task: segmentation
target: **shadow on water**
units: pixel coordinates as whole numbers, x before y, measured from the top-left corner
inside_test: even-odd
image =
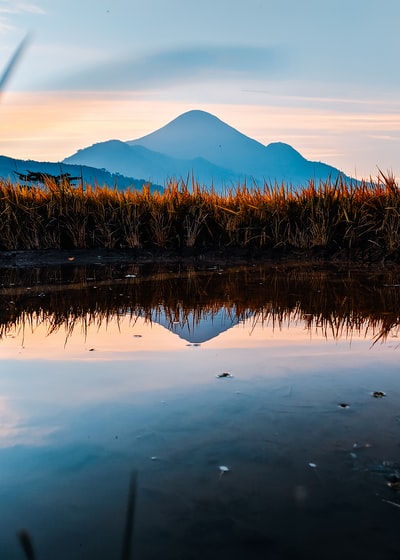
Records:
[[[65,328],[68,337],[78,325],[84,331],[91,325],[98,325],[120,316],[143,317],[149,322],[162,320],[171,330],[173,325],[195,330],[202,318],[211,319],[223,310],[235,323],[249,318],[279,328],[284,323],[303,321],[310,332],[317,332],[329,338],[349,337],[364,331],[373,343],[386,340],[389,333],[396,337],[400,318],[400,274],[396,272],[375,273],[365,272],[342,272],[335,270],[307,270],[296,268],[246,267],[223,270],[218,267],[206,270],[184,269],[154,269],[131,265],[106,267],[61,267],[23,270],[13,269],[0,270],[0,337],[4,337],[12,329],[34,327],[45,322],[49,333]]]

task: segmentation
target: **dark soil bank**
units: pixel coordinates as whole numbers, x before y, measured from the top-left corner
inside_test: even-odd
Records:
[[[323,265],[332,264],[339,268],[378,267],[396,267],[400,265],[400,249],[390,253],[386,253],[380,248],[372,247],[368,250],[350,250],[330,251],[325,248],[317,248],[305,251],[287,248],[263,250],[251,250],[236,248],[210,250],[203,252],[186,250],[181,252],[167,251],[150,252],[143,250],[124,249],[118,250],[97,249],[39,250],[29,250],[7,251],[0,252],[0,268],[19,268],[70,265],[78,266],[102,264],[123,264],[164,265],[180,264],[188,266],[197,266],[201,268],[218,265],[223,266],[260,264],[267,265],[292,264],[298,266]]]

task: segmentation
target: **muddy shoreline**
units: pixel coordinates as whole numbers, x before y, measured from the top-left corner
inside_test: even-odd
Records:
[[[145,250],[121,249],[99,249],[28,250],[6,251],[0,252],[0,268],[4,269],[15,268],[19,269],[58,266],[122,265],[134,264],[158,267],[176,265],[192,268],[204,269],[211,266],[243,266],[250,265],[304,267],[325,267],[333,266],[339,269],[387,269],[400,268],[400,251],[386,255],[383,251],[372,249],[368,251],[345,251],[329,252],[323,248],[317,248],[307,251],[302,251],[287,249],[278,249],[258,251],[250,251],[242,249],[232,249],[212,250],[201,252],[187,251],[179,253],[171,251],[150,252]]]

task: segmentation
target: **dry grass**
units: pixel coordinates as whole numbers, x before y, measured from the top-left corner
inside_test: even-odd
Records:
[[[377,180],[363,183],[323,182],[317,185],[310,181],[308,187],[298,192],[284,185],[258,187],[242,185],[222,195],[205,189],[194,183],[189,187],[188,182],[170,182],[164,193],[151,193],[147,186],[141,191],[124,191],[87,185],[85,190],[67,185],[59,187],[49,181],[43,188],[29,188],[0,181],[0,213],[1,219],[0,250],[76,248],[134,248],[152,251],[166,249],[178,251],[186,249],[200,251],[210,248],[286,249],[307,250],[320,247],[330,252],[345,249],[366,249],[374,247],[387,254],[397,250],[400,231],[400,194],[397,184],[391,176],[380,173]]]

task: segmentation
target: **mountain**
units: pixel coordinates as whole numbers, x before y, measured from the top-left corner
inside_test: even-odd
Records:
[[[199,344],[209,341],[235,326],[239,323],[239,319],[231,313],[230,309],[226,307],[221,307],[220,309],[202,313],[200,318],[197,313],[191,312],[186,313],[184,319],[180,317],[177,321],[171,322],[171,318],[166,314],[164,308],[158,308],[156,314],[152,317],[152,321],[161,325],[178,336],[182,339],[190,343]]]
[[[76,154],[65,159],[63,163],[70,164],[89,165],[95,167],[104,168],[113,173],[120,173],[124,175],[139,177],[163,185],[169,178],[184,177],[193,173],[197,177],[203,177],[208,183],[213,177],[217,181],[236,181],[239,177],[233,172],[219,167],[200,157],[185,160],[169,156],[160,152],[149,149],[141,145],[133,145],[117,140],[111,140],[97,143],[87,148],[79,150]]]
[[[71,165],[63,163],[40,162],[29,160],[20,160],[4,156],[0,156],[0,178],[6,179],[13,183],[22,182],[17,173],[26,174],[29,172],[40,173],[51,175],[59,175],[62,173],[68,173],[72,176],[82,178],[83,182],[92,185],[97,184],[101,186],[116,187],[121,190],[128,188],[134,188],[141,189],[146,181],[124,176],[118,173],[112,173],[104,169],[100,169],[84,165]],[[163,187],[156,185],[151,185],[152,190],[163,190]]]
[[[323,163],[310,161],[289,145],[281,142],[272,143],[266,146],[240,132],[209,113],[197,110],[192,110],[181,115],[163,127],[143,137],[126,142],[111,140],[82,149],[72,156],[65,159],[64,163],[92,165],[131,176],[144,178],[163,185],[168,178],[184,178],[193,175],[198,182],[207,186],[213,184],[217,191],[225,187],[236,186],[238,182],[247,179],[251,183],[253,179],[260,185],[266,183],[284,182],[295,187],[307,184],[309,179],[324,180],[330,178],[334,180],[340,175],[346,178],[338,169]]]

